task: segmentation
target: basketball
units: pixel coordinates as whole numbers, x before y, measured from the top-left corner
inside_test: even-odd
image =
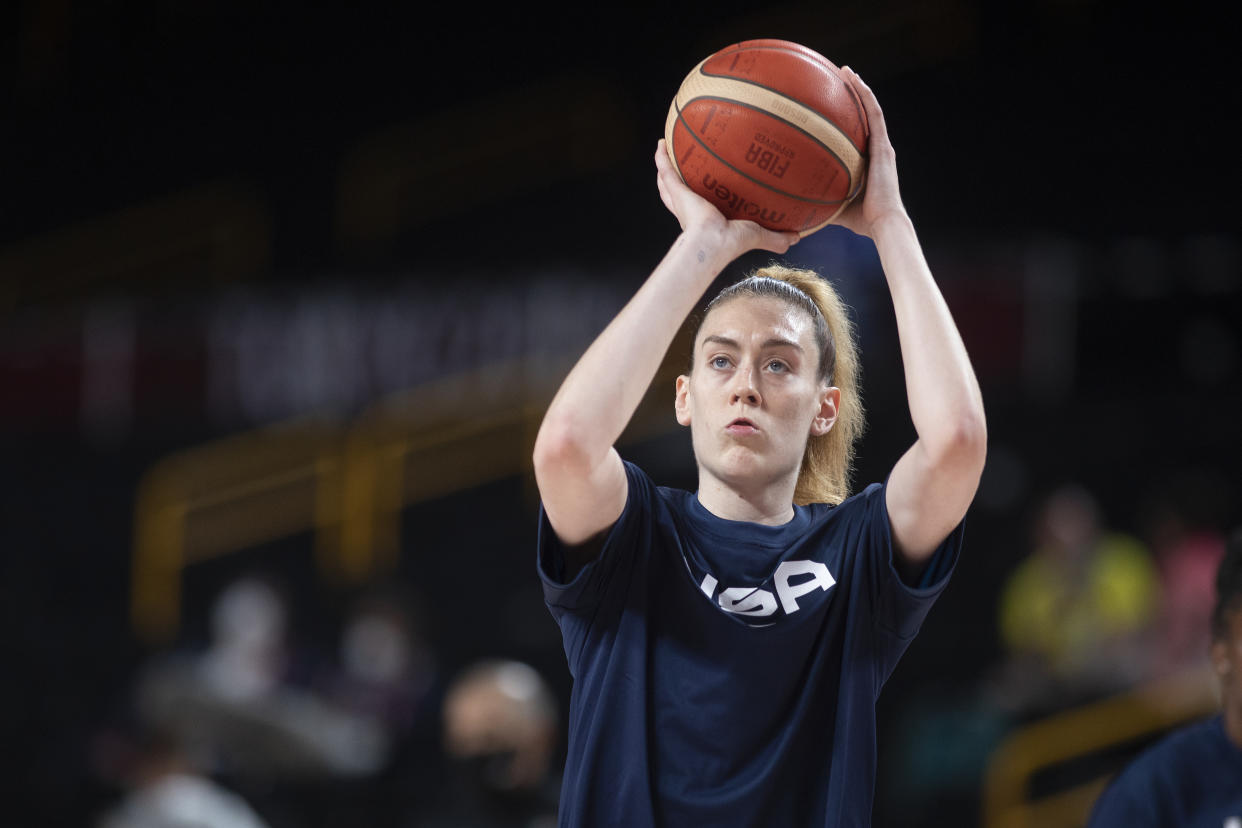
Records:
[[[815,51],[797,43],[775,39],[757,39],[735,43],[705,58],[688,73],[669,107],[665,129],[666,147],[675,169],[690,188],[716,205],[728,219],[750,219],[768,228],[807,235],[830,223],[862,189],[866,168],[869,131],[862,101],[836,65]]]

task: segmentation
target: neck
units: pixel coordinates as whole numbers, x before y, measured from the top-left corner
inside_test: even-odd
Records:
[[[782,481],[775,485],[758,485],[751,489],[745,489],[730,485],[701,469],[697,499],[712,514],[723,519],[759,523],[767,525],[783,525],[794,517],[793,494],[796,484],[796,476],[789,481]]]

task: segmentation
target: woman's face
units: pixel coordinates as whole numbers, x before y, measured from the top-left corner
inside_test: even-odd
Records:
[[[677,379],[676,407],[678,422],[691,427],[692,441],[701,476],[706,474],[740,492],[780,483],[796,481],[809,436],[827,433],[835,419],[839,392],[819,380],[819,350],[816,344],[813,323],[805,311],[774,297],[740,296],[714,308],[707,316],[696,337],[692,372]]]

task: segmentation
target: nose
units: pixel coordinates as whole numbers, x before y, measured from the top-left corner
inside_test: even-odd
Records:
[[[762,400],[756,384],[753,369],[745,368],[736,372],[734,388],[730,400],[731,404],[743,403],[753,406],[758,406]]]

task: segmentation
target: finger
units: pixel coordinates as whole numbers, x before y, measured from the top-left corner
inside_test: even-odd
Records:
[[[659,195],[662,202],[668,210],[675,212],[673,202],[670,194],[665,184],[663,176],[657,178],[657,186]]]
[[[671,163],[666,146],[665,140],[662,138],[658,140],[655,156],[657,168],[662,171],[671,167]]]
[[[888,135],[882,109],[874,92],[864,80],[850,67],[846,66],[842,68],[848,80],[858,93],[867,115],[869,128],[873,134]]]
[[[657,150],[655,156],[655,161],[660,178],[666,178],[678,177],[673,167],[670,159],[665,148],[665,144],[662,138],[657,145]]]
[[[659,167],[658,176],[658,181],[665,190],[670,198],[677,198],[684,197],[684,193],[691,193],[690,189],[686,184],[680,174],[669,159],[665,156],[657,161]]]
[[[658,168],[656,181],[659,196],[662,202],[669,211],[676,214],[672,189],[675,185],[671,182],[673,177],[668,162],[667,156],[663,151],[663,143],[662,139],[659,143],[656,155],[656,163]]]

